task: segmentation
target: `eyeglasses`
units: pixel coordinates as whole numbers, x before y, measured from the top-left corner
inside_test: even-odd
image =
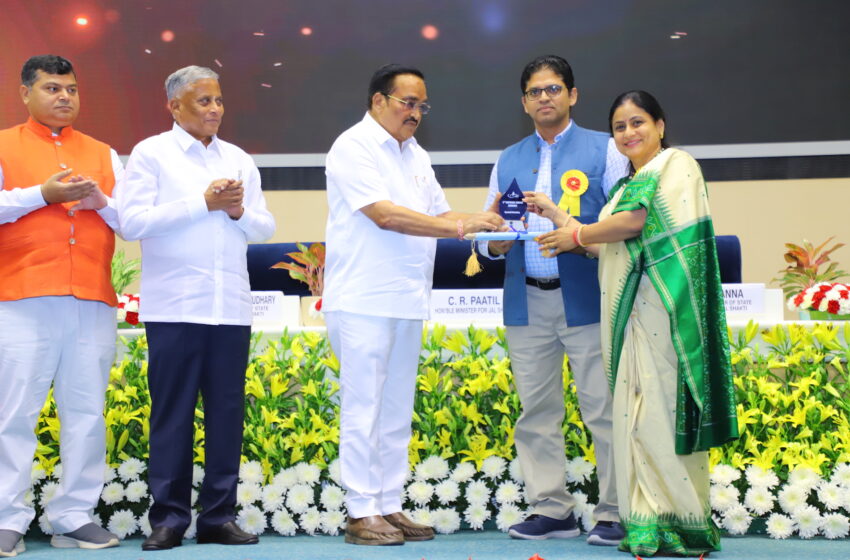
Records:
[[[530,88],[524,92],[525,96],[529,99],[535,100],[540,98],[543,92],[547,93],[548,97],[553,98],[558,96],[564,88],[562,85],[552,84],[541,88]]]
[[[406,100],[398,98],[388,94],[384,94],[387,98],[395,100],[401,103],[407,110],[411,110],[418,109],[422,115],[427,115],[432,107],[429,104],[424,102],[420,103],[412,100]]]

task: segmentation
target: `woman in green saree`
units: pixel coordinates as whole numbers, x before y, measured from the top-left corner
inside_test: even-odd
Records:
[[[632,173],[615,184],[596,224],[583,225],[538,193],[525,193],[529,209],[552,219],[559,228],[537,238],[544,256],[572,250],[598,255],[602,305],[601,322],[603,351],[609,383],[614,394],[614,445],[620,516],[627,533],[619,548],[641,556],[699,556],[720,548],[720,534],[711,517],[709,501],[709,467],[707,450],[739,436],[725,319],[713,229],[704,181],[698,164],[688,153],[668,147],[663,139],[666,125],[663,111],[653,96],[643,91],[629,91],[617,97],[608,118],[617,148],[630,159]]]

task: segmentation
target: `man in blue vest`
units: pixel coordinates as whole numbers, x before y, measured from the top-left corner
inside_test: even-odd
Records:
[[[515,441],[531,515],[508,530],[511,537],[526,539],[567,538],[580,536],[576,515],[577,502],[567,489],[565,446],[562,426],[565,415],[562,370],[565,352],[575,381],[582,418],[594,441],[599,485],[599,501],[593,513],[596,523],[586,539],[590,544],[617,545],[624,534],[619,522],[611,443],[612,399],[603,369],[600,342],[600,297],[596,261],[581,253],[562,253],[556,258],[543,258],[535,241],[494,241],[478,243],[479,252],[490,258],[507,258],[504,291],[504,322],[515,381],[523,409],[516,426]],[[535,133],[504,150],[493,169],[486,208],[516,180],[521,190],[542,192],[555,201],[569,206],[568,211],[585,223],[594,223],[612,185],[627,172],[627,160],[618,152],[609,134],[580,128],[569,116],[578,96],[570,64],[561,57],[549,55],[536,58],[525,67],[521,76],[522,106],[535,125]],[[528,231],[547,231],[553,228],[551,221],[529,213]]]

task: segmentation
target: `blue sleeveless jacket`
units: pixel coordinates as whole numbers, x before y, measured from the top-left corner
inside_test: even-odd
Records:
[[[595,223],[606,200],[601,184],[605,169],[609,134],[583,129],[573,123],[561,139],[552,148],[552,198],[557,204],[561,195],[561,176],[569,170],[582,170],[589,180],[588,190],[580,197],[580,215],[575,216],[584,224]],[[557,258],[567,325],[581,326],[600,322],[600,296],[597,261],[581,255],[562,253]],[[522,191],[534,190],[540,158],[539,138],[535,133],[502,151],[498,163],[499,192],[504,193],[515,177]],[[506,272],[504,285],[503,310],[504,324],[510,326],[524,326],[528,324],[525,276],[525,242],[516,242],[506,256]]]

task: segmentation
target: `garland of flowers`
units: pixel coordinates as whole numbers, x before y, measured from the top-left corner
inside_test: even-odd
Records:
[[[846,366],[850,353],[850,323],[840,332],[836,325],[818,324],[809,329],[794,325],[764,330],[751,323],[732,340],[741,438],[711,452],[711,503],[717,523],[732,535],[754,530],[758,518],[771,538],[847,537],[850,527],[850,377]],[[424,332],[409,456],[412,473],[406,487],[404,507],[416,521],[433,525],[440,533],[495,527],[503,531],[526,515],[522,473],[514,456],[513,429],[521,408],[512,381],[503,329],[492,332],[474,328],[449,333],[440,324]],[[324,337],[312,331],[285,335],[261,349],[255,336],[246,378],[246,422],[238,493],[238,524],[251,533],[338,535],[346,520],[337,458],[339,365]],[[146,477],[150,402],[147,387],[146,340],[143,336],[123,340],[127,352],[112,368],[106,402],[107,452],[106,482],[97,512],[108,528],[122,537],[150,533],[147,517],[150,501]],[[580,419],[571,373],[564,367],[566,417],[563,428],[567,451],[568,486],[578,500],[577,515],[586,530],[593,525],[592,512],[596,498],[593,445]],[[39,442],[32,471],[33,486],[26,499],[35,507],[42,532],[52,533],[43,508],[56,492],[61,475],[58,448],[59,424],[52,395],[46,403],[37,427]],[[203,408],[196,409],[194,501],[203,478]],[[194,522],[185,536],[194,537]],[[767,350],[759,350],[759,334]]]

